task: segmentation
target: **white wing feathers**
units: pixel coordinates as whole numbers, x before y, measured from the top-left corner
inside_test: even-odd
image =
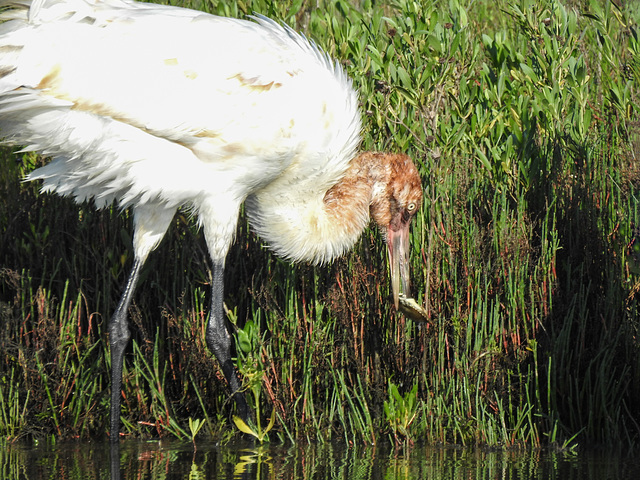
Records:
[[[10,143],[51,156],[54,161],[30,175],[30,179],[44,179],[44,189],[75,197],[80,201],[94,199],[99,207],[116,201],[123,206],[153,203],[173,208],[189,203],[198,211],[203,203],[228,202],[228,210],[218,221],[227,221],[250,194],[255,208],[254,223],[262,233],[269,213],[268,204],[282,205],[295,197],[304,209],[307,201],[321,202],[325,192],[343,176],[359,144],[360,126],[357,96],[343,70],[313,43],[290,29],[260,15],[251,21],[217,17],[186,9],[119,0],[0,0],[0,19],[6,22],[0,25],[0,136]]]

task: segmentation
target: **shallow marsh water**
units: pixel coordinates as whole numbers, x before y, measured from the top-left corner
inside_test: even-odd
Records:
[[[223,446],[200,442],[195,452],[191,443],[171,441],[124,441],[114,455],[113,469],[111,461],[112,454],[109,442],[75,442],[32,445],[14,444],[0,450],[0,478],[13,480],[70,479],[167,479],[346,479],[350,480],[371,479],[544,479],[573,480],[632,479],[640,478],[640,457],[636,455],[599,451],[576,453],[563,453],[532,451],[510,451],[467,448],[422,446],[395,450],[386,445],[375,447],[348,447],[344,444],[255,446],[249,443],[235,443]]]

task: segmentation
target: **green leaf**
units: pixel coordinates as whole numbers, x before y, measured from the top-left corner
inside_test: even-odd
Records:
[[[401,66],[397,68],[397,73],[399,78],[405,88],[409,89],[411,86],[412,82],[410,77],[406,69]]]
[[[538,76],[536,74],[533,69],[526,64],[522,63],[521,62],[520,67],[522,71],[533,83],[537,83],[539,80]]]
[[[234,415],[233,420],[236,426],[240,431],[244,433],[249,434],[259,439],[259,435],[250,427],[239,417]]]
[[[476,148],[476,154],[484,167],[490,172],[492,171],[491,163],[487,157],[484,152],[482,152],[477,146]]]
[[[276,419],[275,411],[275,407],[272,411],[271,417],[269,423],[263,433],[265,434],[269,432],[273,427],[275,423],[275,417]]]
[[[251,341],[249,337],[249,336],[245,330],[238,330],[237,335],[238,344],[242,351],[246,354],[247,354],[252,351],[251,345]]]

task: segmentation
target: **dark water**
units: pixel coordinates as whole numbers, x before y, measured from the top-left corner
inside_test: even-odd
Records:
[[[13,480],[72,479],[167,479],[343,479],[347,480],[372,479],[465,479],[548,479],[569,480],[640,479],[640,457],[636,455],[599,451],[574,453],[489,451],[480,449],[462,448],[413,447],[409,449],[394,450],[387,445],[376,447],[349,447],[337,444],[262,447],[246,443],[221,446],[212,444],[198,443],[195,453],[192,444],[172,441],[129,441],[120,444],[120,452],[114,452],[114,469],[111,468],[112,453],[109,443],[59,443],[55,445],[10,445],[0,451],[0,478]]]

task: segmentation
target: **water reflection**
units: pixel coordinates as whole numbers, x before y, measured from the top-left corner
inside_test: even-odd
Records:
[[[108,442],[100,443],[89,442],[25,445],[9,445],[0,451],[0,478],[28,480],[53,479],[112,479],[223,479],[342,479],[349,480],[460,479],[541,479],[574,480],[633,479],[640,478],[640,461],[637,456],[617,454],[610,452],[593,452],[574,455],[534,451],[524,452],[491,451],[468,448],[456,448],[416,447],[404,450],[393,450],[386,445],[377,447],[348,447],[336,444],[283,446],[258,446],[248,443],[238,443],[222,446],[200,442],[195,452],[192,444],[172,441],[124,441],[113,453]]]

